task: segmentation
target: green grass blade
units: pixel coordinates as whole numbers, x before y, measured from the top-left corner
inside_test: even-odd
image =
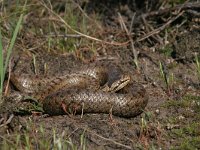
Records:
[[[1,27],[0,29],[0,77],[1,75],[0,84],[0,96],[1,96],[3,89],[3,76],[4,72],[3,67],[3,47],[2,40],[1,31]]]
[[[5,76],[6,69],[7,69],[10,58],[10,54],[11,55],[14,44],[17,37],[18,32],[23,18],[23,14],[21,14],[16,26],[14,33],[11,40],[10,44],[8,48],[6,59],[5,61],[4,74]],[[3,78],[4,80],[4,75]]]
[[[5,66],[3,67],[4,71],[3,69],[2,82],[3,82],[5,77],[6,69],[7,69],[10,58],[10,56],[12,52],[12,50],[14,46],[17,36],[18,32],[19,32],[20,26],[22,22],[23,18],[23,13],[20,15],[20,16],[14,31],[10,44],[8,48],[5,62]],[[23,11],[25,10],[25,8],[27,1],[26,1],[23,7]]]

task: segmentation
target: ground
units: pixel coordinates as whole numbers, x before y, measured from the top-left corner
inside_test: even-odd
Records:
[[[133,118],[127,118],[112,116],[112,121],[108,114],[88,114],[71,116],[67,115],[59,116],[50,116],[40,113],[35,112],[39,110],[34,109],[28,114],[12,114],[13,102],[14,97],[4,96],[4,101],[1,105],[0,134],[1,147],[8,149],[12,148],[17,149],[54,149],[71,149],[200,149],[200,141],[200,90],[200,67],[199,63],[200,49],[200,28],[198,19],[199,13],[199,2],[193,1],[187,2],[183,5],[184,1],[175,1],[165,2],[157,0],[141,1],[111,1],[113,0],[99,2],[89,1],[62,1],[56,2],[50,1],[46,2],[28,1],[23,12],[22,10],[23,2],[13,3],[9,5],[4,2],[0,2],[2,6],[1,14],[3,17],[1,24],[2,39],[4,48],[4,57],[6,54],[6,49],[15,27],[19,14],[24,13],[24,17],[12,54],[9,67],[6,74],[5,87],[10,73],[40,75],[46,76],[59,74],[83,64],[87,65],[99,59],[108,59],[116,61],[127,71],[134,76],[134,80],[144,86],[148,94],[149,99],[147,106],[142,114]],[[11,93],[16,90],[11,84]]]

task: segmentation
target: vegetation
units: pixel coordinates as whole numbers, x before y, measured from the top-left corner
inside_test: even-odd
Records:
[[[176,146],[172,146],[171,149],[198,149],[200,145],[198,144],[200,140],[200,130],[198,129],[199,123],[197,120],[199,120],[200,116],[199,112],[200,110],[200,104],[199,106],[200,99],[198,96],[186,95],[180,100],[179,101],[175,100],[171,100],[165,103],[163,106],[169,109],[178,109],[182,110],[179,114],[181,115],[177,116],[172,116],[168,118],[168,126],[171,126],[171,128],[169,128],[168,138],[171,139],[172,137],[175,138],[180,139],[176,141]],[[190,118],[190,121],[186,120],[186,118]]]
[[[44,133],[46,132],[44,127],[42,126],[41,126],[36,129],[35,128],[33,122],[30,121],[26,126],[27,127],[26,131],[22,134],[16,134],[13,138],[8,140],[9,139],[4,138],[0,146],[1,146],[2,149],[24,149],[28,150],[35,149],[49,149],[62,150],[66,149],[77,150],[86,150],[86,143],[85,139],[84,132],[80,135],[79,141],[80,143],[80,147],[76,147],[78,146],[74,143],[73,142],[71,138],[66,139],[63,137],[65,133],[63,131],[63,135],[59,135],[55,129],[52,129],[52,133],[51,136],[46,137],[48,136]]]
[[[3,45],[1,31],[1,27],[0,30],[0,68],[1,66],[0,75],[1,77],[0,84],[1,82],[0,87],[0,93],[2,96],[3,90],[3,85],[5,77],[6,71],[7,70],[10,59],[11,54],[16,40],[17,36],[18,33],[23,19],[23,12],[22,12],[19,18],[16,26],[12,37],[7,50],[5,50],[6,55],[5,64],[4,62],[4,58],[3,60],[4,56],[3,56],[4,54]],[[25,10],[27,1],[26,1],[23,7],[23,11]]]
[[[3,149],[59,149],[85,150],[94,145],[101,149],[102,145],[108,148],[124,148],[131,149],[135,146],[139,149],[195,149],[200,149],[200,132],[199,128],[200,110],[199,84],[200,78],[200,64],[199,59],[200,53],[195,50],[195,57],[192,56],[194,52],[190,47],[190,41],[195,41],[191,37],[185,42],[189,48],[181,49],[184,54],[179,54],[174,45],[174,41],[179,44],[176,37],[192,30],[190,24],[193,19],[189,13],[193,13],[192,8],[197,11],[198,5],[182,5],[187,1],[183,0],[173,0],[161,2],[160,7],[154,6],[152,1],[140,4],[136,10],[134,5],[130,5],[128,0],[126,5],[124,1],[103,1],[96,4],[93,0],[77,3],[72,0],[58,2],[49,0],[45,1],[29,0],[20,1],[18,0],[9,5],[6,0],[0,1],[0,17],[0,95],[4,97],[5,80],[9,79],[9,65],[13,49],[23,54],[18,63],[25,63],[30,60],[31,64],[24,72],[31,68],[33,75],[48,75],[50,68],[60,69],[59,73],[65,71],[65,65],[73,66],[72,62],[63,63],[69,54],[69,60],[76,62],[80,61],[85,64],[95,61],[100,61],[106,59],[122,63],[122,68],[129,72],[134,76],[133,81],[139,82],[142,81],[149,95],[149,103],[143,114],[134,118],[122,118],[113,116],[110,113],[109,119],[102,114],[95,115],[67,116],[46,117],[41,104],[37,104],[36,100],[30,97],[24,98],[35,102],[26,107],[22,105],[16,109],[14,115],[18,114],[19,116],[12,116],[14,114],[0,114],[0,146]],[[144,11],[142,17],[139,12],[135,14],[135,10]],[[19,120],[15,125],[15,117]],[[186,54],[191,56],[188,61]],[[195,45],[194,50],[200,48]],[[186,33],[189,37],[192,33]],[[40,54],[43,58],[38,58]],[[24,57],[29,59],[23,60]],[[172,7],[181,5],[180,7]],[[199,42],[198,38],[194,38]],[[1,97],[0,109],[2,101]],[[17,91],[14,86],[13,89]]]

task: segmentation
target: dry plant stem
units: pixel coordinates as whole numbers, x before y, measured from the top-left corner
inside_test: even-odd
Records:
[[[81,116],[81,120],[83,118],[84,110],[84,103],[82,103],[82,107]]]
[[[78,3],[74,2],[74,0],[71,1],[79,8],[79,9],[84,15],[87,19],[95,23],[100,30],[103,30],[101,26],[95,21],[90,18],[84,11],[80,6]]]
[[[186,10],[186,12],[196,17],[200,17],[200,12],[198,12],[194,10]]]
[[[3,124],[1,125],[0,126],[1,127],[8,125],[10,122],[11,124],[11,122],[14,117],[14,116],[15,115],[11,114],[8,119],[9,120],[5,120],[7,121]]]
[[[79,129],[81,129],[77,127],[77,128],[72,131],[67,137],[68,138],[69,138],[73,135],[74,135],[75,132]]]
[[[168,0],[163,0],[163,1],[160,6],[159,9],[160,10],[163,8],[165,8],[167,3],[168,3]]]
[[[32,51],[36,50],[42,46],[47,42],[45,41],[40,43],[34,44],[37,45],[37,46],[29,48],[25,48],[27,47],[23,48],[26,49],[30,51]],[[20,45],[16,47],[22,48],[20,46]]]
[[[132,31],[132,29],[135,18],[136,13],[134,13],[131,20],[131,25],[130,26],[129,33],[133,32]]]
[[[144,17],[142,17],[143,22],[145,26],[148,33],[156,29],[155,29],[150,24],[147,23],[146,19]],[[151,37],[156,41],[159,42],[160,44],[162,44],[162,38],[158,34],[154,36]],[[150,31],[150,30],[152,30]]]
[[[59,37],[69,38],[67,37],[72,38],[79,38],[83,37],[83,36],[76,34],[61,34],[63,35],[59,34],[58,35],[56,34],[52,34],[44,36],[47,38],[52,37],[58,38]]]
[[[11,62],[10,60],[9,65],[8,78],[8,79],[5,90],[5,96],[7,96],[9,88],[9,85],[11,73]]]
[[[134,44],[133,40],[131,36],[131,31],[130,33],[131,29],[128,31],[128,30],[120,13],[118,13],[119,17],[119,20],[121,25],[124,29],[125,30],[128,37],[131,43],[132,51],[134,55],[134,62],[136,66],[137,70],[139,70],[138,62],[137,57],[138,59],[138,53],[135,48],[134,45]],[[132,19],[132,23],[134,20],[134,18],[135,14]]]
[[[84,34],[74,29],[60,16],[52,10],[43,2],[44,3],[40,2],[45,8],[59,19],[58,21],[63,22],[66,27],[75,33],[91,40],[92,40],[103,43],[103,44],[107,44],[111,45],[120,46],[126,45],[130,42],[129,41],[122,43],[114,42],[116,41],[110,42],[104,41],[100,39],[98,39],[94,37],[87,35]]]
[[[178,15],[171,19],[163,25],[160,27],[148,33],[141,38],[136,41],[138,42],[143,41],[144,40],[156,34],[157,34],[163,30],[167,27],[174,21],[181,16],[184,12],[185,11],[183,11],[178,14]]]
[[[10,140],[4,136],[0,135],[0,139],[2,139],[10,144],[14,146],[17,146],[13,143],[14,142]]]
[[[93,135],[94,135],[104,140],[109,141],[117,145],[118,145],[127,149],[131,149],[132,150],[132,147],[125,145],[113,140],[114,139],[106,138],[98,134],[86,129],[86,131],[87,131]]]
[[[188,20],[183,20],[181,23],[176,26],[176,30],[183,26],[187,21]],[[173,33],[172,31],[171,33]]]
[[[200,9],[200,2],[188,2],[183,4],[177,5],[175,7],[163,9],[156,11],[149,12],[145,14],[142,15],[145,17],[145,18],[155,16],[163,15],[163,14],[171,12],[177,10],[184,11],[182,10],[195,9]]]

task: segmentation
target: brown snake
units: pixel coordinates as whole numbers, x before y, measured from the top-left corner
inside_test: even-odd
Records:
[[[133,117],[141,113],[146,106],[148,101],[148,97],[144,88],[140,84],[136,83],[130,82],[130,76],[118,73],[115,68],[105,69],[105,66],[95,66],[81,69],[81,70],[72,72],[66,75],[55,77],[33,77],[22,75],[18,76],[14,74],[11,77],[11,81],[18,90],[39,100],[43,104],[43,108],[45,112],[51,115],[56,115],[70,113],[111,113],[118,116],[127,117]]]

